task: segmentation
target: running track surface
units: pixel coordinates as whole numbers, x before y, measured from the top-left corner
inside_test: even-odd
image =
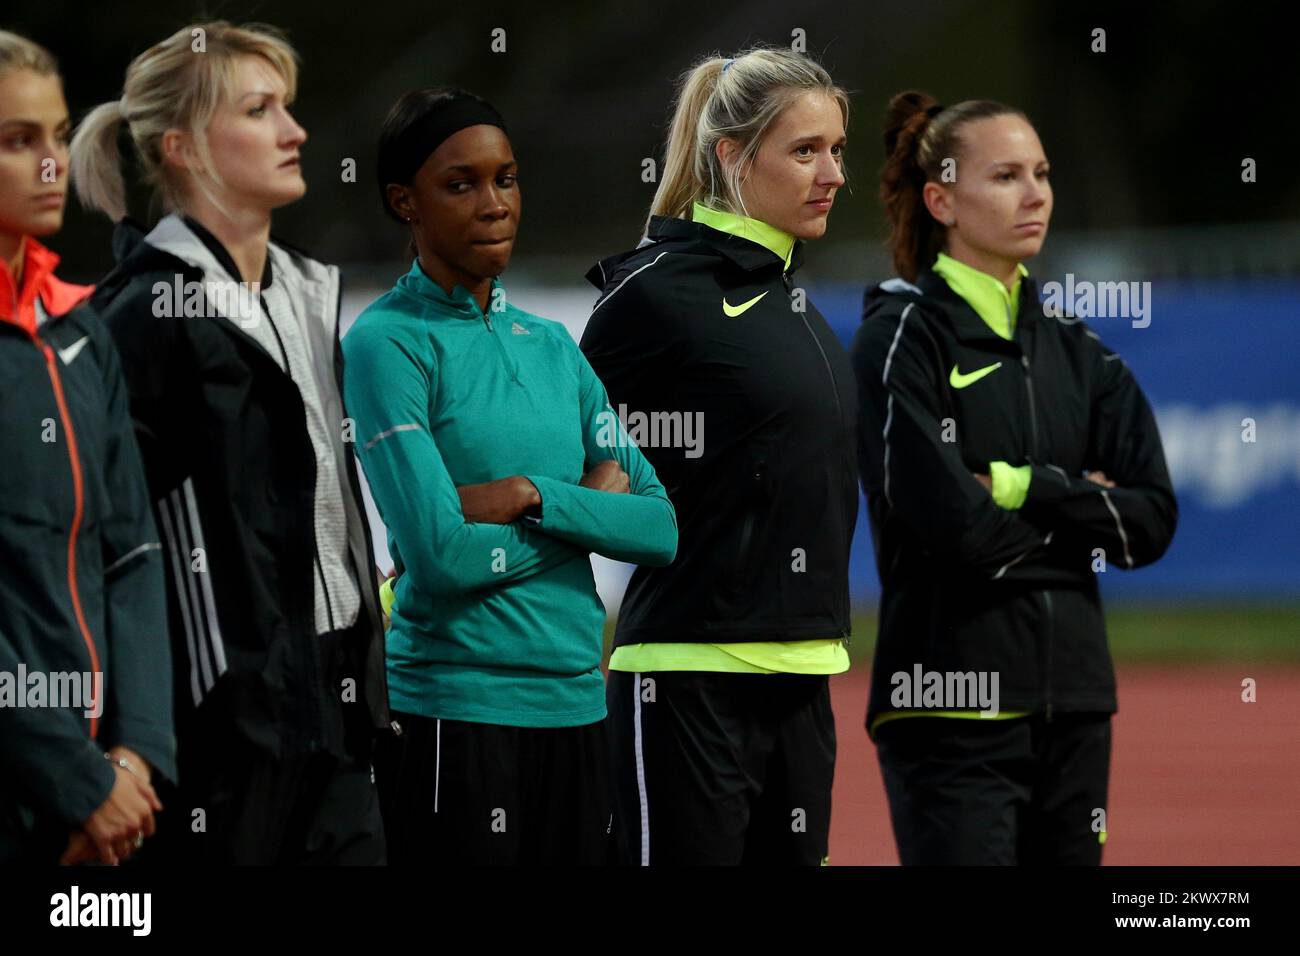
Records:
[[[1300,865],[1300,668],[1277,666],[1198,665],[1173,667],[1131,666],[1118,670],[1120,712],[1115,716],[1105,865]],[[860,665],[831,681],[838,742],[829,861],[834,865],[898,865],[876,753],[864,729],[868,669]],[[1256,680],[1256,703],[1241,701],[1243,678]]]

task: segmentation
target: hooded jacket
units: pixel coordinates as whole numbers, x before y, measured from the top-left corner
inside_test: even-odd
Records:
[[[902,710],[897,692],[906,686],[898,674],[997,673],[1000,710],[1042,713],[1072,711],[1115,712],[1115,682],[1095,572],[1134,569],[1157,560],[1171,543],[1178,512],[1154,416],[1130,368],[1080,318],[1045,315],[1033,278],[1023,278],[1013,337],[1001,338],[938,274],[926,269],[914,285],[895,278],[866,291],[863,320],[850,350],[858,384],[860,419],[857,447],[883,593],[867,726],[883,713]],[[1001,508],[973,475],[989,473],[991,461],[1022,470],[1029,483],[1019,508]],[[1108,489],[1083,477],[1101,469],[1117,487]]]
[[[337,456],[341,485],[333,502],[345,519],[343,552],[329,570],[322,568],[317,474],[318,454],[309,429],[303,392],[292,376],[279,325],[271,312],[272,339],[250,334],[247,303],[237,303],[224,275],[213,268],[213,250],[176,216],[168,216],[149,234],[168,249],[159,248],[132,223],[123,221],[113,236],[118,265],[98,288],[90,303],[114,336],[130,387],[131,410],[164,543],[180,737],[191,725],[234,735],[268,754],[344,747],[322,707],[326,693],[317,638],[320,585],[341,571],[354,578],[360,601],[353,626],[364,651],[354,706],[365,708],[372,728],[388,727],[382,629],[369,533],[351,444]],[[341,401],[343,361],[338,341],[340,286],[338,271],[272,240],[267,259],[276,266],[272,278],[301,324],[299,332],[333,372],[317,385],[329,432],[338,443],[351,438]]]
[[[661,423],[638,439],[677,510],[681,536],[676,560],[665,568],[638,568],[632,575],[619,616],[614,645],[672,642],[701,643],[763,642],[847,638],[850,630],[848,560],[858,501],[853,446],[856,416],[853,376],[844,350],[814,305],[788,278],[799,266],[802,245],[794,244],[787,262],[766,246],[695,221],[655,216],[640,247],[601,261],[586,276],[602,292],[581,338],[582,349],[636,438],[638,424]],[[692,445],[681,442],[687,422],[700,423]]]
[[[60,282],[53,274],[59,257],[27,236],[21,286],[0,264],[0,445],[6,458],[0,472],[0,861],[20,849],[37,829],[65,838],[105,802],[116,778],[103,752],[119,744],[137,751],[159,775],[176,778],[170,687],[171,674],[162,583],[162,561],[117,354],[107,330],[81,304],[92,289]]]

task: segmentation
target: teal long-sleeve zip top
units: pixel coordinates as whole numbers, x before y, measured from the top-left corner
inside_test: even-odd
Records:
[[[595,588],[589,553],[638,564],[667,565],[676,556],[676,513],[652,468],[624,431],[599,380],[564,327],[516,308],[495,279],[486,314],[460,285],[448,294],[425,275],[417,260],[396,286],[364,311],[343,340],[345,401],[356,426],[357,448],[375,501],[387,527],[390,548],[404,566],[387,642],[391,709],[429,717],[527,727],[578,726],[606,716],[600,665],[605,612]],[[501,525],[466,522],[456,488],[522,474],[538,487],[542,517]],[[586,468],[613,457],[629,476],[630,494],[602,492],[578,486]]]

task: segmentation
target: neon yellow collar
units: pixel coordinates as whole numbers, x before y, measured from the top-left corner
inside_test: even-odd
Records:
[[[697,202],[693,204],[693,221],[732,235],[752,241],[766,248],[782,259],[788,269],[796,240],[794,236],[758,220],[705,206]]]
[[[963,298],[989,327],[1004,339],[1011,340],[1018,309],[1019,293],[1022,279],[1029,274],[1022,262],[1017,268],[1017,276],[1010,291],[996,278],[940,252],[932,268],[935,273],[943,278],[954,292]]]

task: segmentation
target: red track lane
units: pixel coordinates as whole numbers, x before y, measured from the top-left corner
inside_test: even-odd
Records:
[[[1115,720],[1105,864],[1110,865],[1300,865],[1300,668],[1275,665],[1257,667],[1219,664],[1187,666],[1130,666],[1119,669],[1120,711]],[[838,745],[829,858],[834,865],[894,865],[898,863],[876,753],[864,730],[868,669],[861,665],[831,681]],[[1241,702],[1243,678],[1256,680],[1256,703]]]

